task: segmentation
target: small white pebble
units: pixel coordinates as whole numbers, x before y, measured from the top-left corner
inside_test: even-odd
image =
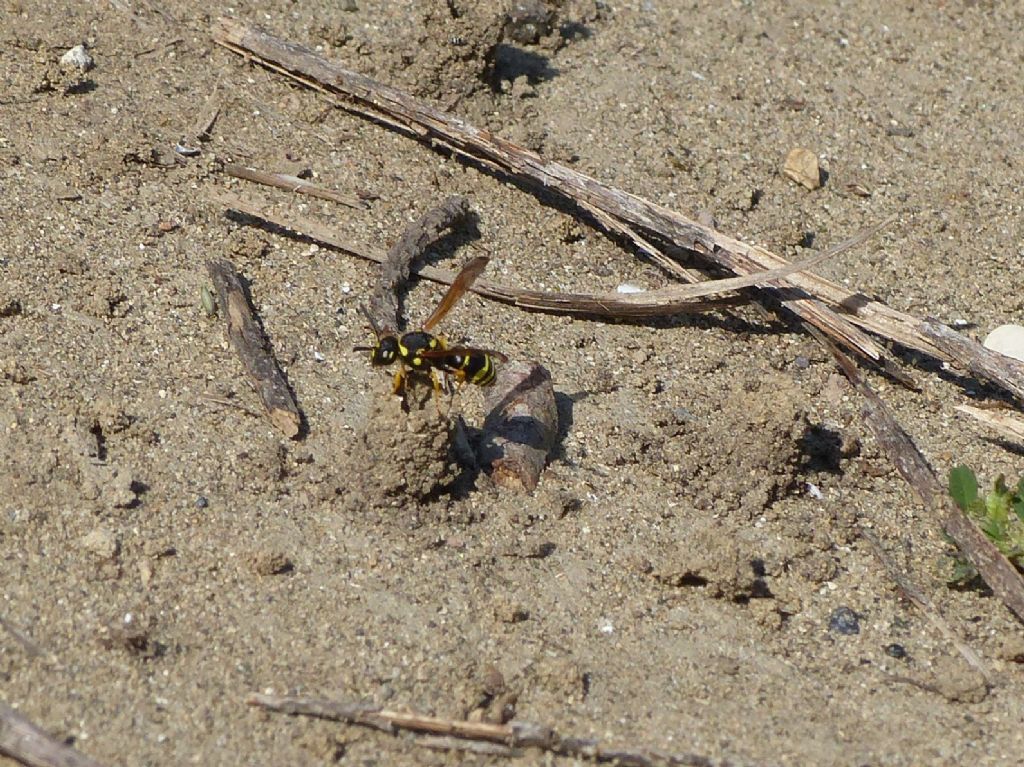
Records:
[[[93,68],[95,64],[93,59],[84,46],[80,44],[73,47],[64,53],[59,62],[62,68],[67,69],[76,69],[80,72],[84,73]]]
[[[639,286],[629,283],[622,283],[617,286],[616,291],[621,294],[636,294],[645,292],[645,289]]]
[[[1013,324],[1006,324],[997,327],[988,334],[983,343],[986,348],[1012,358],[1024,361],[1024,327]]]
[[[813,498],[821,501],[824,497],[822,492],[818,486],[811,482],[807,482],[806,486],[808,494]]]
[[[316,362],[321,363],[325,362],[326,358],[323,354],[318,351],[314,350],[313,353],[313,357]]]
[[[342,294],[349,294],[351,291],[351,285],[347,282],[343,282],[340,287]]]
[[[614,633],[614,626],[611,621],[605,621],[600,625],[599,629],[601,633],[608,635]]]

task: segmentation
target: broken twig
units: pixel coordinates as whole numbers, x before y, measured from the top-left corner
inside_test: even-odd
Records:
[[[504,724],[440,718],[391,710],[364,703],[346,703],[306,697],[252,694],[248,704],[291,715],[304,715],[368,727],[391,734],[403,730],[432,736],[421,744],[433,748],[441,748],[448,738],[471,742],[498,744],[509,750],[499,754],[513,756],[518,748],[536,748],[561,756],[583,759],[599,763],[613,763],[627,767],[654,767],[662,765],[685,765],[696,767],[740,767],[737,763],[711,759],[702,755],[670,753],[644,749],[632,750],[603,748],[597,740],[559,736],[550,726],[515,720]]]
[[[978,672],[985,680],[986,684],[992,684],[993,680],[989,671],[973,648],[957,636],[932,602],[909,577],[900,572],[892,558],[873,531],[863,528],[859,532],[871,545],[876,556],[902,595],[917,607],[921,612],[957,650],[968,664]]]
[[[1001,434],[1005,438],[1024,445],[1024,420],[1018,412],[1004,408],[983,408],[967,405],[961,405],[954,408],[958,411],[967,414]]]
[[[931,318],[921,321],[919,326],[921,333],[951,358],[974,374],[1000,384],[1024,402],[1024,362],[1015,359],[989,349]]]
[[[269,341],[256,318],[245,288],[239,275],[229,260],[210,260],[206,266],[218,293],[220,309],[227,322],[227,333],[247,373],[252,380],[273,424],[288,438],[295,438],[300,432],[302,418],[285,377],[273,356]]]
[[[883,221],[806,260],[777,269],[746,276],[706,281],[689,285],[676,285],[636,294],[605,293],[601,294],[563,293],[521,289],[493,282],[482,278],[475,281],[470,290],[489,299],[533,311],[576,316],[622,319],[642,319],[712,311],[749,302],[745,297],[702,300],[708,296],[735,291],[761,283],[770,283],[816,264],[856,245],[887,222]],[[307,217],[279,214],[231,195],[221,194],[212,198],[226,207],[367,260],[382,263],[387,255],[369,247],[365,247],[337,237],[325,226]],[[443,284],[451,284],[455,277],[454,273],[433,267],[420,265],[413,271],[417,276]]]
[[[411,134],[433,147],[441,147],[488,167],[533,183],[535,187],[560,194],[585,208],[600,210],[638,231],[652,233],[657,238],[696,253],[711,262],[741,275],[785,265],[786,260],[764,249],[744,243],[654,203],[612,187],[473,126],[403,92],[329,62],[309,50],[224,17],[216,23],[214,42],[336,99],[346,109]],[[812,297],[782,293],[782,304],[841,345],[877,362],[885,358],[883,349],[863,333],[861,328],[937,358],[970,366],[972,356],[957,344],[935,343],[934,334],[920,327],[921,320],[811,273],[796,273],[788,281]],[[990,371],[992,381],[1024,399],[1024,371],[996,369]],[[980,345],[964,339],[972,348]]]
[[[0,701],[0,755],[8,757],[30,767],[103,767],[100,763],[57,740],[14,709]]]

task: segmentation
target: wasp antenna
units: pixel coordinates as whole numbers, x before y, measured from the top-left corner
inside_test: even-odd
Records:
[[[378,338],[382,335],[379,327],[370,313],[365,304],[361,304],[357,307],[361,314],[365,317],[374,333]]]

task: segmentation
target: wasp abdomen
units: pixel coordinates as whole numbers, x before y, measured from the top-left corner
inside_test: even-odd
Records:
[[[494,360],[491,355],[483,350],[468,352],[454,352],[440,360],[440,367],[459,376],[464,380],[476,385],[486,386],[494,382],[496,374]]]

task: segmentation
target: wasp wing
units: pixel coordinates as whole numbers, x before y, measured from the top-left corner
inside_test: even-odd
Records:
[[[469,356],[476,354],[485,354],[503,363],[508,361],[508,357],[504,354],[495,350],[464,346],[450,346],[443,349],[425,350],[417,352],[417,355],[426,359],[442,359],[456,355]]]
[[[421,328],[428,332],[440,322],[480,275],[489,261],[488,257],[478,257],[469,261],[459,273],[436,308]]]

